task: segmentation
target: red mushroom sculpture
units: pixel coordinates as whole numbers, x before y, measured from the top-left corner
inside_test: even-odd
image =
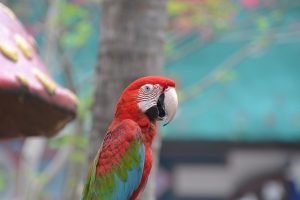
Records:
[[[76,98],[74,94],[68,90],[61,87],[52,80],[47,70],[41,61],[36,50],[35,42],[31,35],[27,33],[22,25],[11,10],[0,3],[0,139],[29,136],[52,136],[56,133],[75,117],[76,113]]]

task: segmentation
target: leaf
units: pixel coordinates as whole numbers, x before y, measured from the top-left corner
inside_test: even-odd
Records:
[[[79,97],[79,102],[80,102],[78,106],[78,115],[80,119],[85,120],[90,114],[90,108],[93,103],[94,98],[93,97],[91,94],[89,96],[81,97]]]
[[[256,23],[257,23],[257,26],[260,31],[265,31],[265,30],[269,29],[270,25],[269,20],[265,17],[259,17]]]
[[[56,149],[58,149],[62,147],[63,146],[70,145],[74,145],[82,149],[86,148],[88,145],[89,140],[88,139],[85,135],[78,135],[72,134],[68,134],[58,138],[49,140],[49,148]]]
[[[224,83],[232,81],[236,79],[237,77],[237,73],[235,71],[229,70],[231,71],[227,71],[220,75],[218,78],[219,81]]]
[[[73,152],[72,152],[70,156],[70,160],[76,162],[80,163],[84,163],[86,160],[85,151],[75,151]]]
[[[63,13],[62,11],[60,17],[59,15],[59,20],[63,20],[61,21],[65,24],[69,24],[76,18],[82,18],[87,16],[88,12],[86,10],[79,6],[71,3],[62,3],[62,7]]]
[[[0,192],[3,192],[6,188],[6,184],[7,180],[6,182],[5,172],[1,167],[0,170]]]
[[[65,32],[62,37],[61,40],[62,45],[67,48],[79,48],[85,44],[89,37],[92,31],[92,29],[91,24],[86,21],[87,20],[83,20],[79,22],[78,22],[72,30],[70,31]]]
[[[179,1],[180,0],[170,0],[167,5],[167,9],[169,14],[172,16],[184,13],[184,12],[188,11],[188,5],[184,3]]]
[[[47,179],[48,181],[50,177],[49,177],[42,173],[36,173],[34,177],[35,180],[39,183],[43,183],[47,182]]]
[[[166,55],[171,55],[175,53],[175,51],[174,47],[172,43],[166,43],[164,46],[164,50]]]

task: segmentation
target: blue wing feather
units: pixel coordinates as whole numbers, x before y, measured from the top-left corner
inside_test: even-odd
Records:
[[[127,171],[127,178],[126,182],[123,182],[115,173],[116,187],[113,194],[112,200],[128,200],[133,193],[138,187],[141,181],[143,171],[145,155],[144,145],[141,145],[141,147],[139,151],[139,154],[141,157],[142,158],[139,166],[136,168],[129,171]]]

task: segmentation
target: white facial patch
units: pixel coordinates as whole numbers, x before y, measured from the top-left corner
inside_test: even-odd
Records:
[[[138,100],[138,105],[141,111],[144,112],[145,112],[150,108],[156,105],[160,94],[162,90],[159,84],[151,85],[153,84],[145,84],[139,89]]]

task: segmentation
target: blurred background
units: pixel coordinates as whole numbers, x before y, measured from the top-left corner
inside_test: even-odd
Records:
[[[173,122],[159,130],[162,141],[159,159],[159,166],[153,179],[156,198],[163,200],[221,200],[225,199],[258,200],[300,199],[300,0],[169,0],[151,7],[164,11],[147,14],[150,20],[162,22],[162,30],[166,37],[161,43],[164,58],[149,66],[150,61],[136,69],[145,68],[146,72],[137,71],[135,76],[152,73],[150,68],[158,66],[153,73],[163,74],[176,80],[178,86],[179,108],[177,115]],[[50,139],[33,138],[34,145],[28,149],[25,139],[19,139],[0,141],[0,199],[43,199],[47,200],[74,199],[80,195],[88,165],[90,133],[95,131],[96,114],[90,110],[96,101],[94,93],[100,82],[96,80],[103,71],[99,70],[102,61],[107,59],[102,51],[109,34],[105,26],[108,22],[109,13],[104,9],[110,6],[107,1],[89,0],[0,0],[12,9],[28,31],[36,39],[40,54],[55,80],[76,93],[79,99],[78,118],[55,137]],[[140,24],[139,29],[150,30],[145,27]],[[125,73],[120,65],[119,73]],[[122,27],[122,23],[113,25]],[[124,37],[131,34],[124,32]]]

